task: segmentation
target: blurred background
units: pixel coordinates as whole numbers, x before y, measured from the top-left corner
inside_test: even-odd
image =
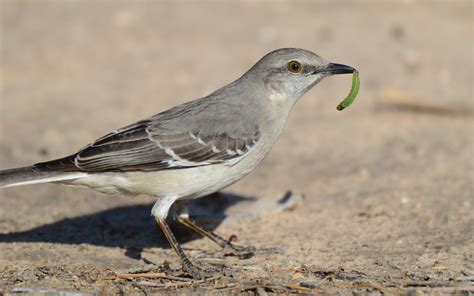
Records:
[[[239,77],[267,52],[282,47],[298,47],[313,51],[330,61],[350,65],[359,70],[362,84],[358,98],[350,108],[338,113],[335,107],[349,92],[351,81],[350,75],[327,78],[303,97],[293,110],[286,129],[270,154],[254,173],[225,191],[235,197],[211,199],[202,205],[203,209],[224,203],[214,225],[224,236],[238,232],[241,244],[280,246],[286,250],[286,255],[256,260],[256,265],[265,267],[261,274],[293,282],[296,269],[305,264],[309,273],[300,276],[324,283],[316,271],[352,270],[363,273],[367,278],[387,286],[410,275],[412,279],[424,278],[464,286],[473,273],[474,124],[473,119],[473,1],[468,1],[147,1],[68,1],[50,0],[28,1],[0,0],[0,169],[21,166],[67,155],[106,133],[181,103],[206,95]],[[14,275],[21,271],[67,264],[73,270],[105,270],[141,266],[144,261],[128,255],[125,246],[142,243],[141,256],[160,264],[166,258],[176,265],[170,250],[155,245],[149,236],[159,237],[148,214],[151,198],[107,197],[94,192],[51,185],[39,185],[0,190],[0,263],[6,275],[0,281],[6,287],[38,284],[54,286],[58,284],[33,277],[17,282]],[[304,193],[305,198],[293,200],[294,205],[283,211],[275,205],[286,190]],[[190,239],[185,246],[195,251],[211,248],[204,239]],[[354,288],[347,279],[330,287],[340,291]],[[86,289],[99,289],[107,284],[95,281]],[[110,229],[115,230],[118,243],[110,244]],[[118,208],[122,218],[113,220],[114,212],[106,212]],[[68,229],[69,236],[59,240],[54,238]],[[77,223],[64,225],[64,219],[79,219]],[[93,217],[97,223],[89,225],[84,217]],[[88,233],[99,226],[106,230]],[[147,235],[138,235],[141,228]]]

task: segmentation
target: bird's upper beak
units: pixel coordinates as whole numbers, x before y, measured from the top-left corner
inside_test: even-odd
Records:
[[[325,69],[319,71],[317,72],[322,73],[328,75],[344,74],[348,74],[352,73],[357,70],[352,67],[346,65],[333,63],[329,63]]]

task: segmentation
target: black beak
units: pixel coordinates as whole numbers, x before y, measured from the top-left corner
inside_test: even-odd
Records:
[[[330,75],[343,74],[349,74],[355,72],[353,71],[357,71],[355,69],[349,66],[341,64],[329,63],[327,67],[321,71],[318,72]]]

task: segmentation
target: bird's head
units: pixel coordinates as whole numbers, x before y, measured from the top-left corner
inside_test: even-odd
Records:
[[[331,63],[314,53],[303,49],[291,48],[283,48],[271,52],[266,55],[251,68],[248,74],[257,76],[269,93],[270,91],[270,98],[274,100],[294,100],[300,97],[325,77],[332,75],[353,73],[355,69],[349,66]]]

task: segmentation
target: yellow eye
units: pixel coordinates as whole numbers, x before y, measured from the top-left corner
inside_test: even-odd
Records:
[[[301,73],[303,70],[303,65],[297,61],[290,61],[288,64],[288,70],[292,73]]]

